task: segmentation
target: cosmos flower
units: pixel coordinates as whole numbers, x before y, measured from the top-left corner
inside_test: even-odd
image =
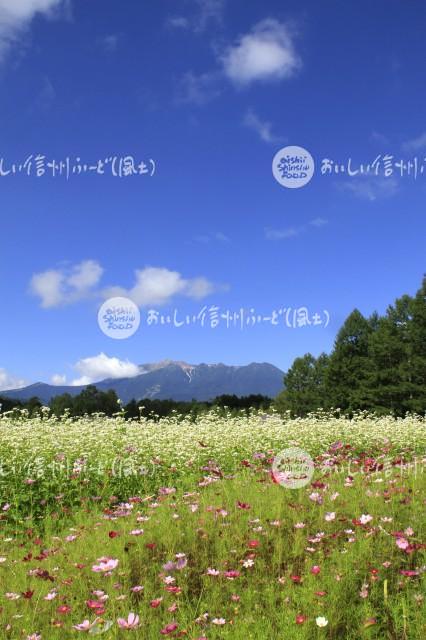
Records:
[[[92,566],[92,571],[99,573],[104,573],[109,572],[115,569],[118,565],[118,559],[114,559],[106,557],[103,557],[97,560],[98,564]]]
[[[325,617],[321,616],[320,616],[316,618],[316,625],[319,627],[323,627],[327,626],[328,622],[328,621]]]
[[[92,625],[88,619],[85,619],[83,622],[72,626],[72,627],[78,631],[88,631],[91,629]]]
[[[131,612],[130,614],[129,612],[127,619],[121,618],[120,617],[117,621],[118,626],[122,629],[131,630],[136,629],[139,625],[139,616]]]

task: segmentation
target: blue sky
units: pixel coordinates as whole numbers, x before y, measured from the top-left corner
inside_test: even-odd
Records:
[[[79,158],[88,165],[109,157],[133,156],[137,162],[155,160],[155,174],[117,178],[110,173],[38,177],[21,172],[0,176],[0,295],[4,306],[0,318],[0,389],[40,380],[72,383],[134,373],[134,364],[165,359],[236,364],[266,360],[286,370],[297,355],[330,351],[339,326],[355,306],[367,315],[376,310],[382,313],[397,296],[418,290],[425,267],[425,225],[426,173],[419,176],[373,176],[321,175],[322,158],[359,165],[389,153],[397,161],[426,158],[425,98],[426,4],[393,0],[294,3],[278,0],[158,0],[154,2],[98,0],[0,0],[0,156],[4,173],[30,156],[44,155],[47,161]],[[253,308],[268,317],[274,309],[307,307],[310,313],[329,311],[330,326],[287,327],[262,324],[242,330],[231,328],[143,326],[129,340],[112,340],[101,332],[96,321],[99,305],[115,291],[129,295],[141,306],[142,319],[150,307],[166,314],[177,309],[182,316],[216,304],[222,312]],[[308,186],[286,190],[272,176],[272,159],[279,149],[289,145],[305,147],[315,159],[316,171]]]

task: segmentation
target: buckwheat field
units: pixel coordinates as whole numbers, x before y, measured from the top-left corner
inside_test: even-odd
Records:
[[[277,639],[358,638],[423,639],[426,635],[424,594],[425,582],[425,418],[413,415],[400,419],[359,414],[350,419],[320,412],[302,419],[256,412],[244,417],[223,416],[214,411],[196,419],[126,420],[124,415],[56,419],[45,408],[37,419],[16,411],[0,416],[0,638],[51,640],[103,634],[105,638],[185,638],[196,640],[227,638]],[[300,448],[313,459],[313,475],[299,488],[289,488],[271,471],[275,456],[288,448]]]

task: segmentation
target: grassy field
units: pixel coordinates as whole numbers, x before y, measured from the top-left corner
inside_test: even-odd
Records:
[[[47,412],[37,420],[21,415],[3,415],[0,424],[0,637],[51,640],[103,634],[107,638],[203,638],[303,639],[329,638],[422,639],[426,636],[424,592],[425,582],[425,419],[413,416],[398,420],[361,414],[351,420],[324,414],[293,420],[258,414],[236,418],[209,414],[196,421],[174,419],[126,422],[120,414],[112,420],[99,416],[72,421],[51,419]],[[274,456],[285,448],[298,446],[310,454],[316,464],[312,479],[304,487],[292,490],[276,482],[270,471]]]

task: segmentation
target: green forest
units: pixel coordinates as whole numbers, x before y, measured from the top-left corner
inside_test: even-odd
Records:
[[[366,319],[356,308],[352,311],[337,334],[332,352],[328,355],[323,353],[316,358],[309,353],[296,359],[283,378],[285,388],[275,401],[276,408],[281,411],[289,411],[294,415],[303,416],[319,408],[327,409],[334,408],[346,413],[363,410],[367,410],[379,414],[390,414],[401,416],[408,412],[424,414],[426,410],[426,276],[416,296],[403,295],[388,307],[384,316],[374,313]]]

